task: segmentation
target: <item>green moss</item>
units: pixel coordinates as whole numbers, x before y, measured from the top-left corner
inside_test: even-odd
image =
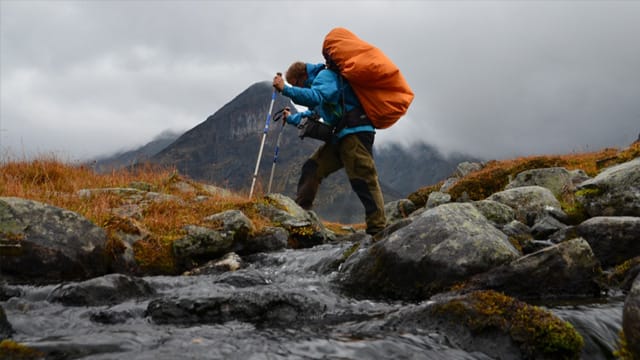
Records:
[[[343,261],[347,260],[350,256],[358,250],[360,246],[360,244],[359,242],[354,244],[345,251],[342,256],[342,261]]]
[[[629,271],[637,266],[640,266],[640,256],[628,260],[616,266],[613,270],[607,277],[607,281],[609,286],[617,287],[620,286],[627,276]]]
[[[434,313],[456,321],[460,321],[468,327],[471,331],[476,333],[495,329],[508,333],[514,342],[519,345],[523,354],[528,358],[579,359],[584,342],[580,335],[571,324],[561,320],[549,312],[541,308],[530,305],[494,291],[477,291],[464,298],[456,299],[446,303],[434,306]]]
[[[42,352],[35,350],[23,345],[7,339],[0,342],[0,360],[19,360],[36,359],[40,359],[44,357],[44,355]]]
[[[581,223],[589,217],[584,206],[573,198],[569,198],[565,199],[559,199],[560,204],[562,209],[568,217],[567,224],[572,225],[576,225]]]
[[[576,190],[575,196],[578,197],[590,198],[602,195],[603,191],[601,189],[597,188],[585,188],[577,191]]]
[[[291,226],[283,226],[289,232],[288,245],[291,248],[295,249],[308,247],[319,244],[319,241],[316,236],[320,230],[314,225],[310,224],[311,225],[295,227]]]
[[[634,354],[629,350],[627,341],[623,330],[621,330],[619,334],[619,339],[616,350],[614,350],[613,355],[616,359],[625,360],[634,360]]]

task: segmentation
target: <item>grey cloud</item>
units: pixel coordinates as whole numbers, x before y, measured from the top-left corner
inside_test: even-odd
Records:
[[[343,2],[236,1],[2,1],[0,15],[0,77],[2,81],[0,114],[1,146],[36,151],[64,151],[75,157],[94,156],[148,141],[165,129],[187,129],[198,124],[254,82],[270,79],[276,71],[284,71],[292,60],[322,61],[320,50],[324,35],[334,26],[345,26],[382,49],[398,64],[417,95],[408,115],[391,129],[379,132],[378,143],[427,141],[446,152],[459,151],[489,158],[624,146],[636,139],[640,128],[640,72],[640,48],[633,43],[640,36],[640,2],[560,2],[494,1],[468,2],[361,1]]]

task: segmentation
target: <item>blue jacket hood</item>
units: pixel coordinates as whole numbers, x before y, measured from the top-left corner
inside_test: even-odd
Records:
[[[306,63],[307,77],[307,79],[304,84],[305,87],[309,87],[320,71],[324,70],[325,68],[325,64],[321,63],[317,64]]]

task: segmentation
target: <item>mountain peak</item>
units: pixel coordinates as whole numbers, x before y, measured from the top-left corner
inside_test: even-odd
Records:
[[[190,178],[238,191],[247,191],[251,184],[268,112],[274,89],[268,80],[254,83],[204,121],[185,133],[151,158],[151,162],[173,167]],[[445,159],[431,145],[415,146],[410,149],[399,145],[374,148],[377,169],[386,201],[394,200],[427,184],[433,184],[451,174],[459,162],[469,158]],[[299,140],[295,127],[289,126],[283,128],[279,122],[272,122],[265,141],[258,177],[258,192],[266,191],[274,158],[275,146],[280,131],[284,131],[279,148],[277,167],[273,181],[272,191],[291,196],[295,193],[302,165],[321,143],[312,139]],[[349,223],[361,222],[363,218],[362,206],[350,187],[345,171],[339,171],[323,181],[315,203],[315,210],[324,219]],[[290,99],[277,94],[273,110],[287,106],[296,111]]]

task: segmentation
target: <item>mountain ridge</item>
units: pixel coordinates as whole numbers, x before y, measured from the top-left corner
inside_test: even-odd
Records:
[[[238,192],[248,192],[255,167],[273,90],[270,82],[258,82],[250,86],[202,122],[182,134],[147,159],[150,163],[175,167],[179,172],[196,180],[206,182]],[[475,160],[470,156],[443,157],[433,146],[425,144],[415,144],[408,147],[398,144],[386,144],[382,146],[374,145],[374,155],[381,185],[386,202],[406,197],[410,193],[423,186],[437,182],[452,174],[459,162]],[[270,127],[267,133],[257,181],[259,192],[265,192],[274,158],[275,145],[279,132],[283,131],[272,191],[294,197],[302,165],[321,143],[312,139],[299,140],[296,129],[291,126],[281,127],[281,123],[271,120]],[[314,209],[320,216],[328,220],[354,223],[364,221],[364,214],[360,201],[351,189],[345,171],[339,171],[323,181],[319,191]],[[296,113],[296,108],[288,98],[277,94],[274,105],[274,111],[286,106]]]

